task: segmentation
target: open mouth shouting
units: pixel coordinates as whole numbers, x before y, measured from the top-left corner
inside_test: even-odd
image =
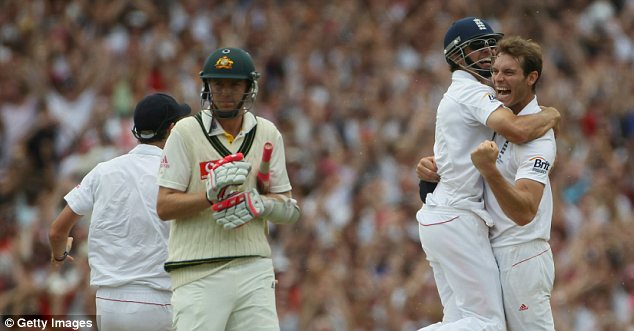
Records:
[[[505,104],[507,104],[508,100],[510,99],[511,93],[511,89],[509,88],[496,86],[495,89],[497,95],[497,99]]]

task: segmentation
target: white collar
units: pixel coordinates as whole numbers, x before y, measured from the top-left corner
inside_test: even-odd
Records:
[[[210,136],[220,135],[225,133],[224,127],[223,129],[221,125],[217,120],[215,127],[210,131],[210,129],[212,118],[207,111],[202,113],[203,124],[205,128],[205,131],[210,133]],[[256,126],[257,122],[256,116],[250,112],[246,112],[243,116],[242,128],[241,128],[240,132],[245,134],[249,132]]]
[[[520,115],[527,115],[537,113],[541,110],[538,104],[536,94],[531,101],[517,114]]]
[[[458,70],[456,70],[452,73],[452,77],[455,79],[466,79],[478,82],[480,82],[475,76],[467,71],[460,69]]]
[[[134,147],[128,154],[143,154],[148,155],[161,156],[162,154],[162,149],[156,146],[148,144],[140,143]]]

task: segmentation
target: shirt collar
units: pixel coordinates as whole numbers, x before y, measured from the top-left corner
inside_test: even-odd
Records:
[[[538,104],[536,94],[531,101],[517,114],[520,115],[527,115],[537,113],[541,110]]]
[[[257,122],[255,115],[250,112],[245,112],[244,115],[242,126],[240,133],[245,134],[249,132],[256,126]],[[216,122],[216,126],[211,130],[210,136],[223,135],[225,131],[220,124],[221,123]],[[203,113],[203,123],[207,132],[208,132],[211,125],[212,117],[207,114]]]
[[[455,70],[452,74],[452,78],[455,79],[466,79],[471,80],[477,82],[479,82],[479,80],[470,73],[464,70]]]
[[[141,154],[146,155],[161,156],[162,154],[162,149],[156,146],[148,144],[139,144],[133,148],[128,154]]]

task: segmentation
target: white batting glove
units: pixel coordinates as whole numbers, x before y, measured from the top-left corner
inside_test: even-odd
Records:
[[[251,168],[251,164],[247,162],[242,161],[242,153],[237,154],[233,154],[226,157],[214,165],[207,178],[206,185],[206,196],[211,205],[223,199],[228,195],[227,188],[233,185],[242,185],[246,180]]]
[[[248,223],[254,219],[266,214],[271,208],[271,201],[260,196],[256,189],[251,190],[233,195],[222,201],[215,203],[212,207],[214,212],[213,216],[218,224],[223,226],[226,229],[235,229]]]

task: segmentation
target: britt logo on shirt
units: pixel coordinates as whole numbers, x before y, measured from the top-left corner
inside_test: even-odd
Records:
[[[541,156],[537,156],[530,159],[532,161],[534,161],[533,170],[533,171],[544,174],[548,172],[550,165],[550,163],[542,157]]]
[[[200,175],[200,179],[202,180],[206,179],[214,165],[218,162],[222,160],[223,159],[220,159],[216,160],[204,161],[199,163]]]

